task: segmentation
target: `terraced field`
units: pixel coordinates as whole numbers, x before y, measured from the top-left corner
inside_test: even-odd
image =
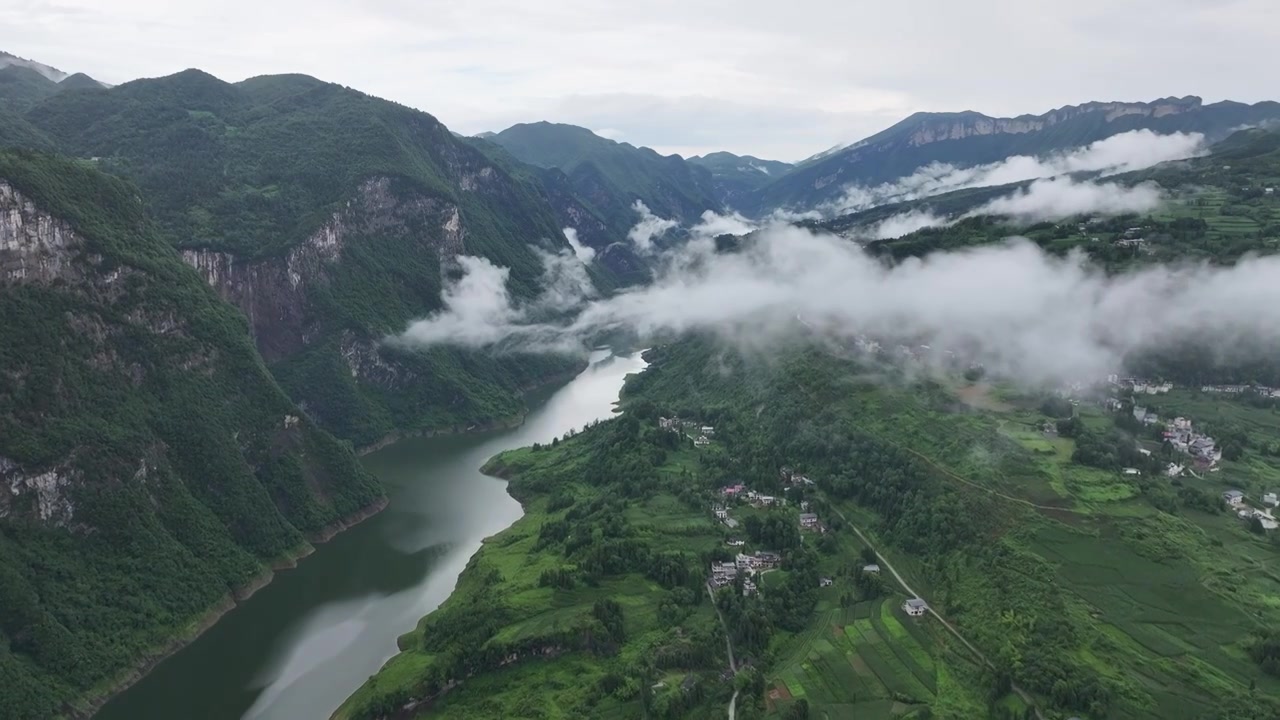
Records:
[[[792,639],[792,654],[778,665],[770,687],[771,707],[783,711],[796,699],[806,698],[813,718],[870,720],[903,716],[933,702],[937,692],[937,664],[932,654],[933,642],[920,623],[928,621],[906,617],[898,608],[900,599],[892,598],[859,603],[851,607],[819,610],[805,632]]]

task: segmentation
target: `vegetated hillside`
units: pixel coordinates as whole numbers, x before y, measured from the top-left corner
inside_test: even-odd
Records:
[[[1248,253],[1280,253],[1280,135],[1280,131],[1259,129],[1236,132],[1212,148],[1211,154],[1200,158],[1166,163],[1141,171],[1109,177],[1102,181],[1128,185],[1146,182],[1157,182],[1169,198],[1161,208],[1149,215],[1112,218],[1084,216],[1059,222],[1019,223],[1003,217],[963,217],[991,200],[1024,189],[1030,182],[960,190],[922,199],[885,205],[811,225],[817,228],[856,239],[885,219],[909,213],[926,213],[953,221],[951,225],[920,230],[895,238],[866,242],[869,251],[898,259],[1002,241],[1011,236],[1025,237],[1056,254],[1079,249],[1108,268],[1119,269],[1137,263],[1174,262],[1192,259],[1229,263]]]
[[[695,222],[705,210],[722,210],[723,202],[717,197],[711,171],[687,162],[677,155],[663,156],[652,150],[602,138],[584,128],[568,125],[539,122],[513,126],[488,138],[521,161],[543,168],[553,168],[562,172],[575,193],[589,205],[610,229],[623,235],[639,219],[631,206],[637,199],[645,203],[655,214],[687,224]]]
[[[1280,120],[1280,102],[1263,102],[1251,105],[1225,101],[1204,106],[1198,97],[1161,99],[1150,103],[1096,102],[1060,108],[1041,115],[1025,115],[1013,118],[994,118],[974,112],[948,113],[917,113],[895,125],[849,147],[801,164],[778,180],[760,189],[745,209],[758,213],[781,207],[805,209],[839,198],[847,184],[872,185],[902,177],[931,162],[950,163],[961,167],[997,161],[1012,155],[1039,155],[1081,146],[1119,133],[1146,128],[1160,133],[1199,132],[1215,142],[1243,125]]]
[[[136,181],[162,235],[183,250],[183,258],[247,316],[256,343],[284,388],[322,425],[362,446],[394,432],[459,428],[507,421],[522,412],[521,391],[576,368],[576,359],[485,355],[448,349],[425,351],[383,346],[382,339],[441,306],[442,278],[458,255],[477,255],[511,269],[508,288],[518,300],[537,294],[543,267],[537,252],[569,252],[558,221],[537,187],[517,178],[456,137],[430,115],[303,75],[263,76],[232,85],[195,69],[167,77],[135,81],[108,89],[60,93],[31,108],[23,117],[65,153],[96,160],[100,167]],[[0,144],[20,143],[22,138],[0,137]]]
[[[1260,422],[1219,478],[1170,481],[1159,473],[1166,457],[1141,455],[1159,433],[1135,430],[1129,406],[1114,414],[1082,401],[1079,406],[947,374],[930,378],[883,355],[857,356],[791,337],[767,363],[709,338],[687,337],[649,353],[650,369],[627,382],[623,416],[552,444],[500,455],[489,468],[508,477],[529,514],[482,549],[463,575],[458,593],[401,640],[402,651],[336,714],[339,718],[375,718],[407,706],[412,717],[500,717],[528,707],[596,717],[630,717],[639,707],[654,718],[708,717],[738,689],[737,709],[743,716],[783,718],[857,713],[858,717],[1008,718],[1045,717],[1188,720],[1274,717],[1280,682],[1265,665],[1275,645],[1268,576],[1280,561],[1274,546],[1220,507],[1221,488],[1235,482],[1254,498],[1280,476],[1267,408],[1204,417],[1222,437],[1234,437],[1245,412]],[[718,676],[728,661],[708,631],[708,604],[696,589],[713,563],[766,548],[781,552],[781,568],[754,576],[755,593],[737,578],[714,594],[739,661],[751,657],[750,667]],[[976,655],[934,617],[912,618],[898,612],[907,591],[885,565],[886,561],[978,650]],[[709,446],[696,448],[684,430],[663,431],[659,415],[715,427]],[[719,488],[736,484],[786,502],[778,507],[724,497]],[[1062,432],[1048,439],[1040,428],[1060,404],[1075,417],[1058,419]],[[815,514],[825,530],[799,531],[800,508]],[[724,505],[738,526],[712,525],[711,508]],[[785,467],[814,483],[788,482]],[[1143,469],[1141,476],[1121,472],[1127,463]]]
[[[90,163],[19,151],[0,152],[0,476],[0,716],[14,720],[82,716],[139,666],[197,631],[199,623],[260,583],[271,566],[292,559],[344,522],[377,508],[383,494],[347,446],[316,426],[275,383],[252,345],[243,316],[215,294],[153,227],[132,184],[94,170]]]
[[[793,167],[790,163],[760,159],[749,155],[741,156],[726,152],[717,152],[689,158],[687,162],[704,167],[711,171],[717,196],[726,206],[735,207],[741,202],[746,201],[750,193],[784,174]]]
[[[558,168],[544,168],[521,161],[501,146],[489,140],[495,133],[486,133],[466,140],[496,164],[504,168],[514,177],[535,187],[543,200],[551,209],[564,229],[571,229],[580,244],[597,252],[593,262],[588,268],[597,287],[603,290],[611,290],[624,285],[642,284],[651,278],[650,259],[641,256],[627,234],[636,217],[634,212],[624,221],[609,223],[600,211],[578,194],[568,176]]]

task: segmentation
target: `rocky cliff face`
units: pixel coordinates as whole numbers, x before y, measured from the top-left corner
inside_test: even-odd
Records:
[[[1038,116],[1025,115],[1012,118],[998,118],[972,113],[963,114],[962,118],[952,119],[948,116],[938,119],[927,118],[910,135],[907,141],[909,145],[918,146],[946,140],[958,140],[970,137],[1006,134],[1022,134],[1035,132],[1092,114],[1100,114],[1104,122],[1109,123],[1121,118],[1134,116],[1158,118],[1193,111],[1203,106],[1199,97],[1188,97],[1183,99],[1168,98],[1149,103],[1097,102],[1062,107]]]
[[[0,672],[5,718],[83,717],[105,690],[136,677],[130,670],[175,647],[173,629],[193,626],[237,591],[260,584],[271,563],[306,549],[306,541],[381,503],[381,491],[350,450],[302,414],[267,373],[238,311],[219,299],[153,229],[132,186],[73,161],[0,149],[0,546]],[[315,252],[327,252],[322,238]]]
[[[401,199],[392,193],[390,178],[380,177],[362,182],[356,196],[314,233],[282,256],[246,261],[226,252],[197,249],[183,250],[182,259],[198,271],[222,298],[239,307],[249,320],[255,342],[267,361],[277,361],[294,353],[319,338],[321,319],[314,314],[312,295],[329,284],[331,266],[340,261],[348,243],[390,235],[407,236],[422,250],[433,253],[442,262],[465,252],[466,234],[457,205],[440,199],[421,196]],[[466,178],[471,187],[478,187],[486,179],[483,170]]]

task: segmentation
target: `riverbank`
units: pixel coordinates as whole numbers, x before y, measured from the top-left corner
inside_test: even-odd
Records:
[[[185,630],[176,637],[146,653],[138,662],[101,688],[78,700],[64,715],[70,720],[88,720],[114,697],[127,690],[142,679],[158,665],[193,642],[218,623],[221,619],[270,583],[278,572],[296,567],[299,561],[315,552],[315,545],[325,543],[342,531],[351,528],[385,509],[388,503],[387,496],[382,496],[372,504],[352,514],[334,521],[308,536],[307,540],[292,551],[265,565],[263,572],[241,587],[232,589],[212,607],[189,624]]]
[[[365,456],[404,440],[500,431],[521,427],[528,415],[528,407],[514,415],[485,422],[459,426],[413,430],[395,430],[373,443],[357,448],[356,452],[360,456]],[[557,373],[531,385],[519,388],[517,391],[523,401],[532,393],[553,386],[567,384],[584,371],[591,363],[584,359],[581,363],[575,364],[572,370],[562,373]]]
[[[427,710],[445,720],[484,717],[568,716],[597,717],[639,716],[644,687],[665,707],[675,706],[707,718],[724,704],[719,696],[726,687],[719,655],[725,648],[714,607],[691,589],[701,575],[689,574],[693,559],[724,548],[725,530],[698,504],[678,498],[700,456],[690,445],[659,452],[650,440],[666,441],[656,430],[629,435],[625,422],[594,425],[554,445],[523,446],[492,457],[482,467],[483,474],[506,480],[506,492],[521,505],[523,516],[487,539],[469,559],[451,594],[399,640],[400,653],[392,657],[333,713],[331,720],[409,719]],[[636,672],[617,660],[649,654],[657,670]],[[586,545],[572,546],[569,527],[593,528]],[[643,482],[645,492],[628,491]]]

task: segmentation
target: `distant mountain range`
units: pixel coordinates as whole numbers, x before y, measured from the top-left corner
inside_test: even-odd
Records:
[[[1147,129],[1160,133],[1200,132],[1212,143],[1242,126],[1280,120],[1280,102],[1263,102],[1251,105],[1227,101],[1206,105],[1196,96],[1143,102],[1094,102],[1059,108],[1040,115],[997,118],[970,111],[951,113],[917,113],[885,130],[849,146],[813,157],[749,196],[739,209],[756,215],[777,208],[809,209],[840,197],[849,184],[872,185],[900,178],[931,162],[948,163],[962,167],[998,161],[1013,155],[1037,156],[1082,146],[1130,130]]]
[[[600,137],[585,128],[546,122],[516,125],[500,133],[486,133],[484,137],[524,163],[565,172],[568,184],[584,197],[609,198],[613,205],[598,208],[613,233],[634,220],[627,197],[643,200],[656,214],[686,223],[703,210],[735,210],[758,218],[778,209],[804,211],[823,206],[841,197],[851,185],[875,185],[904,177],[933,162],[965,167],[999,161],[1014,155],[1043,156],[1076,148],[1125,132],[1146,129],[1162,134],[1181,132],[1204,134],[1211,143],[1242,127],[1280,121],[1280,102],[1262,102],[1251,105],[1227,101],[1205,105],[1197,96],[1141,102],[1092,102],[1059,108],[1043,114],[1002,118],[971,111],[948,113],[917,113],[878,133],[847,146],[837,146],[795,165],[723,152],[683,159]]]

